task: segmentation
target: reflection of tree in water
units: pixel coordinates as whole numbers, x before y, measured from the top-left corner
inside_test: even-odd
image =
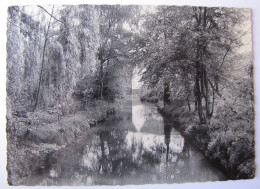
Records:
[[[98,162],[99,164],[99,174],[111,174],[115,176],[134,175],[136,170],[140,171],[141,170],[145,171],[155,164],[158,164],[160,161],[160,154],[155,155],[156,149],[152,150],[144,149],[143,146],[143,141],[138,141],[138,144],[133,142],[130,148],[127,145],[126,136],[127,132],[118,129],[111,131],[103,131],[98,133],[99,139],[100,137],[100,142],[101,156]],[[133,154],[136,154],[134,158]]]
[[[159,135],[156,129],[152,129],[152,133],[147,133],[129,131],[118,126],[118,125],[99,129],[95,131],[86,138],[83,143],[77,146],[73,146],[68,152],[62,152],[62,157],[56,157],[57,161],[53,167],[53,175],[55,175],[59,169],[59,178],[51,178],[54,180],[60,179],[63,184],[72,182],[76,184],[82,183],[87,184],[134,184],[157,183],[167,183],[193,181],[199,181],[205,177],[207,167],[203,166],[199,156],[196,155],[188,144],[184,144],[184,138],[173,127],[173,123],[163,120],[161,127],[161,131]],[[200,171],[205,174],[202,177]]]
[[[117,184],[123,183],[124,181],[123,177],[128,179],[133,178],[133,179],[138,179],[140,175],[147,173],[150,174],[155,165],[159,165],[163,153],[165,153],[165,150],[162,150],[162,145],[158,144],[151,149],[144,147],[144,141],[140,140],[136,141],[132,141],[132,145],[126,144],[129,142],[126,138],[127,131],[125,131],[119,129],[107,130],[98,132],[97,135],[99,139],[99,143],[92,142],[93,146],[88,145],[85,153],[92,153],[89,151],[95,151],[97,155],[100,150],[99,156],[97,156],[98,161],[86,160],[89,162],[96,162],[95,168],[91,172],[99,177],[99,179],[95,179],[97,184],[102,184],[101,181],[104,176],[113,178],[111,180],[116,179]],[[90,170],[94,166],[89,166],[88,167],[86,163],[86,168]],[[90,156],[84,156],[87,158],[91,158]],[[152,174],[157,174],[154,170]],[[147,180],[143,180],[142,182],[147,182]],[[135,140],[133,137],[131,140]],[[134,157],[133,154],[137,154]]]
[[[172,131],[174,124],[179,124],[176,122],[172,122],[166,119],[164,119],[164,130],[166,150],[166,159],[164,177],[165,181],[170,183],[173,182],[182,182],[183,179],[187,179],[187,175],[189,175],[190,168],[188,167],[189,165],[187,161],[189,161],[189,149],[188,145],[181,144],[182,148],[181,152],[172,151],[172,149],[170,152],[170,146],[171,142],[176,142],[173,137],[175,137],[174,134],[176,133],[172,133]],[[179,145],[178,142],[177,145]]]
[[[167,146],[166,155],[166,162],[168,162],[169,150],[170,137],[171,135],[170,136],[171,131],[171,127],[169,125],[165,124],[164,127],[165,140],[166,148]]]
[[[125,156],[125,152],[123,151],[125,144],[125,138],[126,132],[122,130],[117,129],[112,131],[105,130],[107,131],[102,131],[98,133],[100,140],[100,144],[102,155],[100,159],[99,160],[99,173],[102,174],[106,174],[111,173],[114,175],[119,175],[119,177],[122,173],[123,167],[125,167],[124,156]]]
[[[185,182],[189,181],[190,182],[200,181],[219,180],[224,179],[214,172],[210,167],[202,154],[194,151],[190,145],[186,142],[184,146],[184,139],[183,144],[178,142],[179,134],[174,133],[175,129],[174,130],[173,126],[179,123],[171,122],[167,121],[169,120],[164,119],[164,130],[166,150],[166,160],[164,174],[164,178],[166,182],[170,183]],[[171,150],[172,142],[175,142],[177,146],[180,145],[182,146],[182,151],[175,151]]]

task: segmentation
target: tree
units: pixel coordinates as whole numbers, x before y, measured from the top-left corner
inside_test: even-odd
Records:
[[[121,6],[117,5],[115,6],[99,6],[100,15],[100,19],[99,17],[100,23],[100,43],[98,48],[97,57],[100,62],[99,71],[99,79],[100,83],[99,85],[100,91],[99,95],[100,99],[104,99],[105,88],[106,88],[108,91],[109,87],[105,87],[104,83],[105,78],[108,79],[108,71],[110,67],[117,63],[122,64],[125,59],[129,58],[129,54],[131,46],[129,44],[132,36],[131,33],[123,28],[125,21],[129,19],[132,13],[131,6]],[[106,82],[110,82],[107,79]],[[106,84],[109,85],[109,83]]]
[[[192,42],[194,44],[190,44],[194,47],[196,54],[192,61],[195,63],[195,95],[196,101],[198,108],[198,112],[201,124],[208,121],[211,117],[214,110],[214,106],[215,94],[221,95],[219,92],[219,86],[221,78],[225,75],[225,66],[224,66],[227,56],[231,53],[235,51],[237,47],[241,45],[240,41],[241,37],[236,34],[241,31],[236,30],[236,25],[242,22],[238,19],[241,17],[242,18],[241,12],[232,9],[218,8],[194,7],[193,10],[193,33],[196,36]],[[211,101],[210,96],[212,99]]]
[[[20,7],[14,6],[8,8],[8,29],[7,52],[7,88],[8,98],[12,102],[13,106],[11,109],[14,111],[32,110],[35,102],[34,98],[36,93],[37,83],[36,81],[38,76],[37,71],[39,67],[38,61],[39,61],[42,38],[41,35],[42,28],[39,21],[35,20],[33,15],[29,15],[26,11],[26,7]]]
[[[38,86],[35,99],[35,109],[37,108],[39,95],[42,79],[43,71],[45,60],[45,55],[47,43],[49,35],[51,23],[52,18],[53,18],[52,14],[53,14],[54,7],[53,6],[47,26],[44,36],[44,41],[42,53],[42,57],[41,66],[39,78]],[[44,7],[43,9],[45,10]]]
[[[142,80],[147,83],[152,87],[158,85],[159,88],[164,88],[164,101],[169,103],[169,98],[173,99],[179,96],[186,101],[189,108],[191,100],[195,100],[195,108],[197,112],[201,123],[205,123],[212,117],[214,110],[214,105],[217,94],[221,98],[220,89],[221,82],[228,78],[228,73],[227,69],[230,65],[231,57],[241,45],[241,37],[245,33],[237,26],[242,23],[244,17],[242,11],[233,9],[221,8],[191,7],[183,7],[179,8],[173,7],[159,7],[156,14],[147,15],[147,21],[144,25],[147,31],[144,37],[146,40],[146,57],[143,64],[144,72]],[[194,94],[190,93],[194,90]]]

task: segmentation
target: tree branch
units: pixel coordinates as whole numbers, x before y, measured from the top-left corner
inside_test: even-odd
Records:
[[[227,55],[230,50],[230,48],[228,48],[222,60],[222,62],[219,68],[221,68],[223,66],[225,59]]]
[[[13,23],[14,22],[9,21],[9,23],[16,27],[20,29],[24,32],[27,33],[30,38],[34,40],[34,39],[29,32],[20,27]]]
[[[212,88],[220,98],[221,97],[223,96],[214,88],[214,86],[210,80],[208,79],[209,82]]]
[[[60,20],[55,17],[50,13],[43,7],[39,5],[37,5],[38,7],[42,9],[50,16],[57,21],[63,23],[66,27],[66,23]]]

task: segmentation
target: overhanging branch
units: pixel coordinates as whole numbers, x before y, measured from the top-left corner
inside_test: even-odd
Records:
[[[50,16],[57,21],[63,23],[66,27],[66,23],[60,20],[55,17],[50,13],[43,7],[39,5],[37,5],[38,7],[42,9]]]

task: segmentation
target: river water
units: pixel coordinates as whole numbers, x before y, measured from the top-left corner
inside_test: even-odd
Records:
[[[132,118],[119,121],[111,121],[103,123],[92,129],[85,136],[84,134],[78,143],[69,145],[66,149],[53,155],[49,163],[49,167],[41,176],[37,184],[46,185],[112,185],[135,184],[169,183],[195,182],[225,180],[225,176],[218,170],[211,166],[202,154],[186,141],[184,137],[173,127],[175,123],[168,120],[161,115],[157,110],[156,106],[152,104],[142,103],[137,97],[133,97],[132,104]]]

